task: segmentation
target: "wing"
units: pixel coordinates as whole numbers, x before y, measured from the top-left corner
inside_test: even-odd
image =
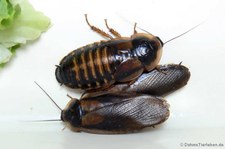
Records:
[[[149,73],[145,73],[140,77],[139,77],[137,81],[128,88],[127,89],[126,91],[129,92],[133,92],[144,93],[153,95],[157,95],[159,96],[167,94],[180,88],[187,84],[188,81],[190,77],[190,73],[188,69],[184,66],[180,65],[171,64],[169,65],[160,66],[158,71],[156,69]]]
[[[115,76],[115,80],[119,82],[128,82],[133,80],[140,76],[143,72],[144,68],[141,62],[136,58],[130,58],[132,59],[128,59],[120,64],[117,69],[114,75]]]
[[[130,97],[128,100],[124,100],[120,102],[102,107],[83,116],[82,121],[82,125],[83,131],[98,133],[126,133],[135,131],[141,129],[145,127],[153,126],[160,123],[164,122],[168,118],[169,114],[168,105],[165,100],[161,99],[148,95],[138,95],[134,97]]]
[[[114,85],[113,87],[107,90],[97,92],[93,93],[88,93],[83,96],[85,97],[91,97],[98,96],[110,93],[121,92],[134,92],[148,94],[160,96],[167,94],[176,90],[186,85],[190,77],[190,72],[188,68],[182,65],[172,64],[168,65],[159,65],[159,70],[154,69],[150,72],[144,73],[131,85],[128,83],[123,83]]]

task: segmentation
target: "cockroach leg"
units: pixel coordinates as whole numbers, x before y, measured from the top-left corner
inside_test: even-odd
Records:
[[[159,72],[165,74],[163,75],[167,75],[167,73],[161,70],[159,65],[157,65],[155,69]]]
[[[119,33],[115,30],[114,29],[109,27],[107,21],[107,19],[105,19],[105,24],[110,33],[116,37],[119,38],[121,37],[120,33]]]
[[[66,127],[65,125],[62,129],[63,132],[66,128]]]
[[[80,97],[80,99],[84,98],[86,94],[86,92],[83,92]]]
[[[135,79],[129,82],[128,83],[127,85],[129,86],[133,84],[137,81],[138,78]]]
[[[132,34],[137,34],[136,28],[137,24],[135,21],[134,28],[134,33]]]
[[[58,68],[61,68],[61,66],[59,65],[54,65]]]
[[[89,25],[91,29],[95,32],[96,32],[105,38],[113,39],[113,37],[102,30],[101,30],[98,28],[90,24],[87,17],[87,14],[85,14],[85,18],[88,25],[88,27]]]
[[[73,97],[68,94],[67,93],[67,97],[71,98],[69,99],[75,99]]]

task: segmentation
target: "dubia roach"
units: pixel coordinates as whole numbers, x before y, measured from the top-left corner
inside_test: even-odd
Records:
[[[61,120],[67,123],[72,130],[77,131],[82,131],[91,133],[106,134],[113,134],[130,133],[142,129],[146,127],[154,126],[163,122],[169,117],[169,106],[164,99],[156,97],[149,95],[139,94],[108,94],[100,96],[91,98],[86,98],[81,100],[73,99],[69,102],[67,106],[61,113]]]
[[[81,131],[86,132],[100,134],[116,134],[129,133],[137,131],[144,128],[157,125],[162,123],[169,118],[169,106],[166,101],[162,98],[149,95],[132,93],[132,94],[123,93],[117,94],[111,94],[103,95],[96,97],[91,97],[80,100],[71,97],[71,101],[67,104],[66,108],[62,110],[46,92],[35,82],[47,95],[61,111],[61,120],[74,131],[79,132]]]
[[[98,90],[108,88],[116,82],[129,82],[134,80],[140,76],[144,71],[150,71],[156,67],[160,60],[162,53],[163,42],[160,39],[160,38],[151,34],[143,33],[137,33],[135,29],[136,25],[135,24],[133,36],[129,37],[123,37],[116,31],[109,27],[106,20],[105,21],[106,25],[110,32],[115,38],[94,26],[90,25],[87,19],[87,15],[85,15],[87,23],[91,28],[92,30],[111,40],[97,42],[88,45],[77,49],[71,52],[61,60],[60,64],[57,67],[55,72],[56,78],[58,82],[67,86],[71,88],[79,88],[83,89],[87,91],[89,90],[98,89]]]
[[[188,68],[180,64],[169,64],[167,65],[161,65],[157,66],[157,69],[155,69],[150,72],[145,72],[132,84],[128,83],[124,83],[116,84],[114,86],[107,90],[98,91],[93,93],[87,93],[82,96],[84,97],[97,96],[110,93],[126,92],[129,93],[133,92],[138,93],[154,95],[161,96],[165,95],[182,87],[186,85],[190,77],[190,72]]]

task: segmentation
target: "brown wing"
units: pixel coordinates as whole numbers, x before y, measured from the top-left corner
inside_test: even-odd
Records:
[[[120,64],[117,69],[114,75],[116,81],[121,82],[128,82],[134,80],[142,74],[144,70],[144,68],[141,62],[136,58],[130,58],[132,59],[128,59]]]
[[[190,73],[188,69],[184,66],[180,65],[170,64],[171,65],[167,65],[159,66],[159,70],[154,70],[149,73],[145,73],[140,76],[136,81],[134,84],[133,84],[128,88],[124,91],[130,92],[147,93],[145,94],[157,95],[159,96],[167,94],[180,88],[187,84],[188,81],[190,77]]]
[[[90,112],[83,116],[82,121],[82,125],[83,131],[98,133],[126,133],[135,131],[145,127],[153,126],[160,123],[164,122],[168,118],[169,114],[168,106],[164,100],[148,95],[138,95],[134,97],[134,96],[127,98],[129,100],[123,100],[123,101],[108,105]]]
[[[84,97],[88,97],[99,96],[105,94],[119,92],[133,92],[142,93],[160,96],[167,94],[176,90],[186,85],[190,77],[190,72],[188,68],[182,65],[172,64],[168,65],[160,65],[158,66],[159,70],[152,70],[154,71],[144,73],[131,85],[128,83],[123,83],[114,85],[113,87],[107,90],[93,93],[85,94]]]

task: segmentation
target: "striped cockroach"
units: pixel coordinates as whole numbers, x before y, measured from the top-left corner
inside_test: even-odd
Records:
[[[136,28],[136,23],[135,23],[133,36],[132,34],[131,37],[123,37],[116,31],[108,26],[106,18],[105,21],[106,26],[111,34],[115,36],[115,38],[96,27],[91,25],[88,20],[85,14],[87,24],[89,25],[92,30],[98,33],[104,37],[111,40],[96,42],[77,49],[71,52],[62,59],[57,67],[55,71],[56,78],[58,82],[67,86],[71,88],[79,88],[83,89],[87,92],[96,91],[107,89],[117,82],[123,83],[128,82],[132,83],[136,79],[145,71],[149,72],[155,68],[158,64],[161,58],[162,54],[162,47],[167,43],[187,33],[193,29],[198,26],[198,25],[183,33],[163,43],[159,37],[155,36],[148,32],[142,29],[145,33],[137,33]]]
[[[162,123],[169,118],[169,106],[166,101],[162,98],[149,95],[141,94],[130,94],[125,93],[121,94],[111,94],[103,95],[96,97],[91,97],[80,100],[70,97],[71,99],[66,108],[62,110],[46,92],[36,83],[48,96],[61,111],[61,121],[65,122],[66,125],[74,131],[79,132],[81,131],[86,132],[100,134],[118,134],[129,133],[137,131],[144,128],[157,125]]]
[[[97,42],[88,45],[77,49],[73,51],[63,58],[60,63],[57,67],[55,72],[56,78],[58,82],[72,88],[80,88],[85,90],[100,89],[108,88],[116,82],[129,82],[137,78],[145,71],[150,71],[155,68],[157,64],[158,64],[162,54],[162,49],[163,43],[160,38],[149,33],[139,33],[135,30],[136,24],[134,30],[134,34],[130,37],[123,37],[116,31],[109,27],[106,20],[105,21],[106,25],[109,30],[115,37],[114,39],[108,34],[92,25],[88,22],[87,15],[85,15],[87,24],[91,27],[92,30],[107,38],[111,40]]]
[[[107,90],[103,90],[97,91],[93,93],[87,93],[82,96],[82,98],[97,96],[105,94],[123,92],[131,93],[132,92],[144,94],[147,94],[159,96],[163,96],[182,87],[187,84],[188,81],[190,77],[190,72],[188,68],[184,66],[180,64],[178,64],[158,65],[157,68],[149,72],[144,72],[133,84],[127,83],[118,83],[116,84],[112,87]]]
[[[62,59],[57,67],[55,71],[55,75],[58,82],[67,86],[71,88],[78,88],[83,89],[87,92],[95,91],[99,91],[110,88],[116,83],[120,82],[125,83],[129,82],[132,83],[136,79],[145,71],[149,72],[155,68],[158,64],[161,58],[163,45],[187,33],[197,27],[198,25],[179,35],[163,43],[159,37],[155,36],[148,32],[142,29],[140,29],[147,33],[137,33],[136,29],[136,23],[135,23],[133,36],[129,37],[122,37],[118,32],[113,29],[109,27],[106,19],[105,22],[106,26],[111,34],[115,36],[115,38],[96,27],[91,25],[88,20],[85,14],[87,24],[89,25],[92,30],[111,40],[97,42],[88,45],[77,49],[71,52]]]

